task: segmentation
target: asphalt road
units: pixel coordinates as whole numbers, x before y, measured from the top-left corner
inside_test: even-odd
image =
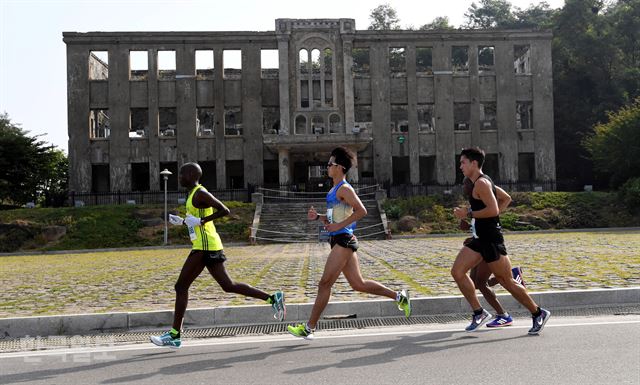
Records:
[[[517,319],[513,326],[500,330],[483,330],[471,334],[461,331],[465,324],[419,325],[387,328],[317,332],[315,341],[300,340],[284,335],[184,340],[182,349],[175,351],[147,345],[114,346],[0,354],[0,384],[175,384],[179,385],[202,384],[444,384],[640,384],[640,315],[594,317],[556,317],[551,319],[541,336],[528,336],[529,319]]]

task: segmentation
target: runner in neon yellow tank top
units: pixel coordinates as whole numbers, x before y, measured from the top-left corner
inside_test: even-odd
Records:
[[[271,304],[274,311],[274,317],[281,321],[286,317],[286,310],[283,291],[278,291],[270,295],[245,283],[235,282],[230,278],[224,266],[225,257],[221,240],[212,221],[229,214],[230,210],[198,183],[202,175],[202,171],[198,163],[187,163],[181,167],[179,177],[180,185],[188,189],[189,193],[186,205],[187,215],[184,219],[170,214],[169,221],[175,225],[186,225],[193,245],[192,250],[185,262],[175,286],[176,294],[173,327],[170,331],[158,336],[151,336],[151,342],[159,346],[177,348],[181,346],[180,332],[188,302],[188,291],[190,286],[206,267],[209,272],[225,292],[230,292],[264,300]]]

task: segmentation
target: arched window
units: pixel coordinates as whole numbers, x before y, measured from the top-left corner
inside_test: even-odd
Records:
[[[308,51],[305,49],[301,49],[299,52],[299,63],[300,73],[304,74],[308,72],[307,68],[307,64],[309,60]]]
[[[333,61],[333,51],[329,48],[325,48],[323,52],[324,82],[324,104],[328,106],[333,106],[333,69],[332,65]]]
[[[311,52],[311,62],[312,70],[313,74],[319,74],[320,72],[320,51],[317,49],[313,49]]]
[[[329,120],[329,132],[333,134],[334,133],[340,133],[344,132],[342,125],[340,116],[337,114],[331,114]]]
[[[324,134],[325,132],[325,126],[323,117],[317,115],[313,117],[312,122],[312,133],[315,134]]]
[[[295,120],[295,134],[306,134],[307,118],[303,115],[298,115]]]

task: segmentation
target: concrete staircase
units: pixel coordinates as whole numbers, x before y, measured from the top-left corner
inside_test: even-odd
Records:
[[[289,243],[302,242],[317,242],[327,234],[319,234],[322,227],[321,221],[307,221],[307,211],[312,204],[320,214],[326,212],[326,203],[323,196],[319,194],[303,198],[298,195],[293,199],[289,197],[280,199],[275,197],[264,196],[262,205],[257,205],[256,211],[260,209],[258,224],[253,234],[257,243],[285,242]],[[373,199],[367,199],[362,202],[369,213],[357,223],[355,234],[359,239],[385,239],[385,229],[383,225],[377,201]]]

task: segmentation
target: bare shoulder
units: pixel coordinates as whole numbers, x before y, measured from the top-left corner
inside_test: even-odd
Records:
[[[475,183],[475,187],[478,188],[485,190],[483,189],[490,189],[492,185],[491,181],[489,179],[485,178],[479,178]]]

